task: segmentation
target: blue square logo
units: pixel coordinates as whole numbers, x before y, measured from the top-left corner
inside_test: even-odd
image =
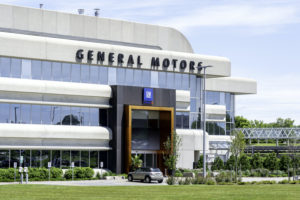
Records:
[[[153,104],[153,89],[151,88],[144,88],[143,97],[143,103],[146,104]]]

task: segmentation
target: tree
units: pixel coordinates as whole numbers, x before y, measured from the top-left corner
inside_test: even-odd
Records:
[[[141,155],[134,155],[136,156],[132,156],[131,159],[131,169],[134,171],[139,168],[142,167],[143,163],[144,162],[140,159]]]
[[[163,154],[164,164],[168,169],[172,171],[172,177],[174,174],[176,169],[176,165],[178,161],[179,155],[179,148],[181,144],[181,139],[175,131],[172,138],[169,136],[167,139],[163,144],[164,148]]]
[[[250,126],[250,121],[248,120],[242,116],[236,116],[235,119],[235,127],[238,128],[249,128]]]
[[[264,161],[260,154],[261,153],[255,153],[252,158],[251,160],[251,164],[253,169],[263,168],[263,165]]]
[[[285,155],[281,156],[279,163],[279,166],[280,170],[285,171],[287,171],[289,167],[290,165],[291,167],[291,159],[288,155]]]
[[[277,157],[276,156],[275,152],[271,152],[273,153],[269,153],[266,158],[264,162],[264,167],[268,169],[274,171],[272,170],[277,170],[279,165],[279,162]]]
[[[239,162],[241,166],[242,171],[243,170],[247,170],[251,169],[250,159],[249,159],[247,155],[243,154],[242,154],[239,159]]]
[[[223,161],[220,157],[216,157],[214,160],[214,161],[211,168],[212,171],[217,170],[219,170],[224,169],[224,165]]]
[[[231,135],[231,140],[232,140],[230,148],[230,151],[233,156],[235,160],[235,181],[237,181],[237,177],[238,167],[237,163],[238,159],[244,151],[245,147],[245,145],[244,134],[240,131],[236,131],[234,130]]]
[[[227,161],[225,166],[227,170],[231,170],[234,169],[235,163],[235,159],[233,155],[231,155]]]

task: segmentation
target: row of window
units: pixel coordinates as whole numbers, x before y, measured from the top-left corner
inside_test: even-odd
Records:
[[[34,124],[41,124],[64,125],[68,125],[91,126],[107,126],[107,109],[92,108],[80,107],[58,106],[39,105],[21,104],[14,104],[0,103],[0,123],[11,123]]]
[[[108,159],[108,151],[94,151],[58,150],[0,150],[0,168],[10,168],[14,166],[14,162],[17,162],[17,166],[20,167],[20,157],[23,156],[23,160],[22,167],[44,167],[48,168],[48,162],[51,162],[51,167],[63,168],[67,168],[71,167],[71,163],[74,162],[75,167],[82,167],[101,168],[101,162],[103,163],[103,167],[107,169]]]
[[[0,77],[8,77],[29,79],[48,80],[70,82],[75,82],[99,84],[118,85],[139,86],[159,88],[165,88],[185,90],[189,90],[190,86],[190,76],[197,77],[194,75],[166,72],[151,71],[128,68],[118,68],[78,64],[34,60],[0,57]]]

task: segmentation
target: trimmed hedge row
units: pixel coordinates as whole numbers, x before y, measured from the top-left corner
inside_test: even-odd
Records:
[[[46,168],[28,168],[28,170],[29,180],[34,181],[41,181],[48,180],[49,176],[49,170]],[[82,168],[78,167],[74,168],[74,178],[77,179],[90,179],[92,178],[94,174],[94,170],[91,168],[86,167],[82,167]],[[63,176],[63,170],[59,168],[54,168],[53,166],[50,170],[51,179],[59,180],[63,180],[63,178],[68,179],[72,179],[72,170],[70,169],[65,172],[64,177]],[[14,181],[14,175],[15,169],[13,168],[10,168],[6,169],[0,169],[0,182],[7,182]],[[16,168],[16,179],[19,180],[20,178],[20,174]]]

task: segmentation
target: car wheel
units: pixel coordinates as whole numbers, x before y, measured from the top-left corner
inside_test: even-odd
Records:
[[[132,175],[129,175],[128,177],[128,181],[132,182],[133,180],[133,179]]]
[[[145,182],[148,183],[150,183],[151,182],[151,178],[148,176],[145,177]]]
[[[158,183],[162,183],[164,181],[162,180],[158,180]]]

